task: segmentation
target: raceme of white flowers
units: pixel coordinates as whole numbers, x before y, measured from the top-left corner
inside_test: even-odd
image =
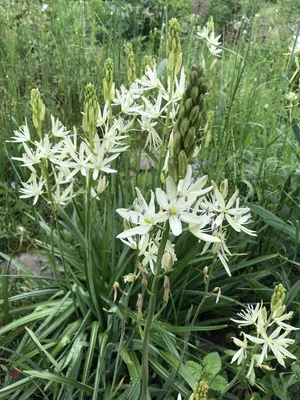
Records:
[[[150,268],[154,273],[152,259],[155,263],[161,237],[160,233],[163,229],[163,223],[169,221],[171,231],[174,236],[178,236],[182,233],[183,229],[187,229],[201,241],[205,242],[203,253],[211,246],[213,254],[220,259],[229,276],[231,275],[228,263],[228,258],[231,254],[226,244],[227,232],[230,229],[256,236],[255,232],[246,227],[251,217],[249,208],[239,206],[238,191],[227,201],[228,187],[228,182],[224,181],[219,189],[214,182],[210,187],[204,187],[207,181],[206,175],[197,180],[192,177],[192,167],[188,165],[188,170],[185,178],[179,181],[177,187],[171,177],[166,178],[166,192],[158,187],[155,194],[151,191],[149,204],[145,199],[140,190],[136,188],[137,196],[132,209],[121,208],[116,210],[123,218],[126,229],[117,236],[126,244],[139,251],[139,256],[143,257],[142,265],[150,264]],[[177,259],[173,248],[170,242],[165,249],[170,257],[165,257],[172,266]]]
[[[75,128],[71,131],[67,130],[60,121],[51,114],[52,130],[37,141],[30,132],[27,122],[17,130],[10,141],[22,144],[24,152],[22,157],[11,157],[30,169],[31,175],[27,182],[22,183],[21,198],[33,198],[35,205],[41,195],[47,197],[46,178],[43,173],[46,163],[50,173],[50,178],[54,178],[54,185],[52,189],[52,201],[63,206],[74,197],[74,184],[79,176],[87,177],[88,171],[92,171],[92,177],[94,181],[98,181],[98,186],[91,188],[93,197],[97,196],[106,185],[104,173],[113,173],[118,172],[110,168],[110,164],[119,154],[127,149],[126,138],[133,130],[146,134],[145,147],[156,150],[161,144],[161,132],[169,103],[172,102],[172,111],[170,121],[170,128],[174,125],[178,109],[185,87],[185,77],[184,68],[182,68],[179,77],[175,77],[172,89],[173,97],[169,97],[170,81],[166,82],[169,87],[165,88],[154,65],[152,69],[148,66],[146,74],[141,79],[137,79],[130,85],[129,90],[122,85],[116,92],[112,105],[116,112],[116,116],[111,118],[108,103],[102,109],[98,105],[98,116],[97,125],[105,132],[100,139],[96,133],[93,139],[94,145],[92,149],[90,143],[86,138],[80,136]]]
[[[216,57],[220,57],[223,50],[218,47],[223,43],[220,41],[221,35],[215,36],[213,18],[211,17],[205,26],[197,32],[197,37],[198,37],[205,42],[210,54]]]
[[[292,326],[286,322],[292,318],[293,312],[285,313],[285,306],[283,303],[285,296],[285,290],[280,283],[275,288],[271,301],[271,305],[269,311],[263,306],[263,302],[258,303],[254,306],[250,305],[238,315],[241,319],[231,319],[238,324],[238,328],[250,327],[254,330],[251,335],[242,331],[240,334],[243,338],[243,340],[233,337],[232,339],[239,349],[232,358],[232,363],[236,361],[238,365],[244,362],[249,366],[247,377],[253,384],[255,377],[254,367],[258,367],[271,370],[270,366],[264,363],[269,357],[274,358],[285,368],[285,358],[297,359],[287,348],[295,342],[294,340],[286,337],[293,331],[299,329]]]
[[[130,124],[125,124],[121,118],[115,120],[112,126],[105,125],[103,139],[96,134],[93,139],[93,150],[87,139],[78,135],[75,127],[72,132],[67,130],[60,121],[51,115],[52,129],[39,140],[32,139],[27,123],[17,131],[11,141],[19,143],[23,146],[24,152],[22,157],[12,157],[30,170],[31,175],[27,183],[22,183],[21,198],[33,198],[33,204],[37,203],[39,197],[45,195],[48,201],[56,204],[65,205],[74,197],[74,185],[79,182],[78,176],[87,177],[88,171],[92,171],[92,178],[95,183],[95,188],[92,187],[92,194],[96,196],[103,191],[106,185],[103,173],[113,173],[117,171],[110,167],[111,162],[122,152],[126,150],[128,146],[124,142],[127,136],[123,134],[130,128]],[[54,184],[50,187],[51,199],[48,198],[47,175]],[[78,184],[78,193],[83,190]],[[103,114],[99,113],[101,119]],[[99,126],[101,121],[97,120]]]

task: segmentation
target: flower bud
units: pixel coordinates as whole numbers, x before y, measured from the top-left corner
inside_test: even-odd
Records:
[[[162,266],[166,273],[169,273],[171,271],[175,261],[172,255],[169,251],[166,251],[163,256],[162,259]]]
[[[166,303],[168,302],[170,290],[170,281],[168,276],[166,274],[164,277],[164,294],[163,298]]]
[[[82,122],[83,130],[91,140],[93,136],[96,131],[96,126],[99,112],[97,99],[95,87],[90,83],[86,86],[85,91],[84,113]]]
[[[185,138],[184,143],[184,148],[188,149],[195,141],[195,131],[194,127],[191,127],[188,131]]]
[[[205,381],[200,381],[197,385],[193,393],[190,397],[190,400],[207,400],[207,395],[209,388],[209,386],[207,382]]]
[[[186,176],[188,164],[188,160],[186,154],[184,150],[181,150],[179,154],[178,155],[178,173],[179,179],[183,179]]]
[[[105,101],[110,102],[113,100],[115,87],[113,80],[114,68],[114,64],[112,59],[110,58],[109,58],[105,61],[104,66],[104,72],[103,87],[104,97]]]
[[[221,182],[220,187],[220,191],[222,195],[223,198],[226,199],[228,194],[228,179],[225,179],[225,180]]]
[[[41,98],[40,94],[39,89],[32,89],[31,94],[31,104],[33,115],[32,114],[33,123],[36,129],[40,130],[41,128],[42,122],[45,116],[45,106]]]
[[[174,18],[172,18],[169,22],[169,29],[168,34],[167,49],[168,67],[169,71],[173,71],[175,66],[175,59],[177,65],[177,62],[180,57],[181,48],[179,36],[180,28],[179,22]],[[178,67],[176,64],[176,69],[177,71]]]
[[[184,118],[181,122],[179,130],[181,135],[184,137],[190,126],[190,122],[188,118]]]
[[[108,185],[109,182],[107,182],[106,177],[107,176],[101,176],[99,179],[97,187],[97,193],[98,195],[104,192],[104,191]]]
[[[134,55],[133,48],[132,44],[128,42],[124,47],[125,51],[126,58],[127,78],[130,85],[136,78],[136,68],[134,60]]]
[[[119,285],[118,282],[114,282],[113,287],[114,293],[114,297],[113,302],[116,302],[117,298],[117,290],[119,289]]]
[[[177,75],[180,71],[182,63],[182,53],[180,53],[178,58],[177,59],[175,67],[175,75]]]
[[[139,322],[142,318],[142,312],[143,302],[143,298],[142,294],[138,294],[137,307],[137,319]]]

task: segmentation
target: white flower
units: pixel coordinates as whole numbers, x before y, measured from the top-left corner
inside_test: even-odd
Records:
[[[33,172],[30,178],[26,184],[22,182],[23,188],[19,189],[22,194],[19,198],[29,198],[34,197],[33,205],[35,205],[36,204],[39,197],[43,192],[43,188],[44,184],[43,180],[41,178],[37,183],[37,177],[35,172]]]
[[[245,207],[241,208],[239,207],[238,190],[234,193],[230,199],[226,203],[222,195],[216,188],[212,197],[212,201],[210,202],[206,200],[201,204],[202,208],[205,210],[209,209],[209,211],[218,214],[214,222],[217,229],[222,224],[225,219],[231,227],[238,232],[241,232],[242,228],[241,229],[242,223],[247,223],[250,217],[249,213],[250,209]],[[244,214],[248,214],[248,217],[243,219],[239,218]],[[249,230],[243,227],[243,231],[246,231],[253,232]],[[236,203],[236,207],[232,207],[235,205]]]
[[[7,142],[12,142],[23,143],[31,140],[30,135],[29,129],[28,127],[26,117],[25,119],[25,125],[21,126],[20,126],[19,130],[14,131],[15,136],[14,136],[11,138],[15,140],[7,140]]]
[[[86,176],[87,174],[88,169],[92,167],[90,160],[94,154],[90,153],[87,157],[86,153],[89,151],[85,142],[81,142],[79,149],[79,153],[77,154],[70,149],[72,159],[71,160],[67,160],[61,163],[61,166],[69,168],[74,170],[66,177],[66,181],[70,181],[73,176],[74,176],[80,171],[83,176]]]
[[[202,30],[201,30],[197,32],[197,36],[202,39],[208,40],[209,35],[210,31],[209,25],[208,27],[207,25],[203,27]]]
[[[148,132],[148,135],[146,140],[145,147],[149,146],[150,149],[154,148],[155,149],[159,148],[161,145],[162,141],[159,135],[154,128],[157,124],[159,122],[153,122],[149,119],[143,115],[142,114],[142,119],[138,121],[140,125],[142,131],[147,132]]]
[[[137,277],[135,274],[131,273],[128,274],[124,276],[123,277],[124,283],[131,283],[135,281]]]
[[[194,192],[197,196],[198,197],[202,196],[207,193],[212,189],[212,186],[211,186],[207,188],[203,189],[207,181],[207,176],[204,176],[197,180],[193,179],[192,178],[192,168],[190,164],[187,169],[187,172],[185,178],[180,180],[179,181],[177,189],[179,194],[179,197],[184,197]]]
[[[69,184],[65,190],[61,191],[61,187],[58,183],[56,186],[55,192],[54,190],[52,193],[52,199],[55,204],[58,204],[62,206],[64,206],[75,196],[72,194],[73,188],[73,183]],[[51,203],[50,199],[47,203]]]
[[[242,310],[241,313],[236,314],[242,318],[242,320],[230,319],[238,324],[239,324],[238,327],[242,327],[252,325],[256,325],[257,320],[262,308],[262,303],[257,303],[255,307],[255,308],[251,305],[247,304],[246,310]]]
[[[23,162],[24,163],[20,166],[27,166],[27,167],[40,163],[42,156],[41,152],[31,150],[27,144],[23,142],[23,146],[26,154],[23,154],[23,157],[12,157],[13,160],[15,160]]]
[[[220,39],[221,35],[220,35],[216,37],[215,38],[214,33],[211,33],[206,42],[208,48],[211,54],[217,57],[219,57],[223,50],[218,48],[222,43],[222,42],[218,40]]]
[[[116,94],[114,99],[113,100],[113,105],[120,105],[121,107],[121,112],[125,113],[126,114],[133,115],[138,114],[141,107],[140,105],[135,104],[135,99],[132,92],[128,91],[123,84],[122,86],[121,84],[120,90],[116,90]]]
[[[284,322],[283,321],[291,319],[293,315],[293,313],[292,311],[288,313],[284,314],[279,317],[276,316],[276,312],[279,310],[277,310],[273,313],[272,318],[273,322],[269,325],[271,326],[274,322],[275,323],[280,327],[285,330],[291,331],[292,330],[299,330],[300,328],[297,328],[290,325]]]
[[[42,159],[49,159],[50,161],[55,163],[60,162],[60,157],[57,159],[56,155],[60,152],[61,147],[63,143],[62,141],[54,145],[50,142],[49,136],[47,133],[40,142],[35,141],[36,149],[36,153],[38,153]]]
[[[100,173],[100,171],[108,173],[114,173],[118,172],[110,167],[110,163],[119,156],[119,153],[115,153],[111,156],[105,158],[106,151],[105,147],[105,143],[101,143],[99,139],[98,140],[97,135],[94,138],[94,149],[92,153],[86,142],[86,152],[88,155],[89,162],[89,166],[93,171],[93,180],[97,180]]]
[[[52,115],[51,114],[52,131],[52,135],[56,137],[62,137],[60,138],[66,137],[69,133],[71,131],[66,130],[65,126],[57,119],[55,121],[55,117]]]
[[[199,217],[189,214],[190,208],[197,198],[197,194],[193,192],[188,195],[184,197],[179,197],[177,189],[173,179],[171,177],[167,177],[166,182],[166,192],[159,188],[156,189],[156,195],[157,201],[161,208],[166,211],[165,215],[165,219],[169,219],[170,227],[174,235],[177,236],[182,233],[182,226],[181,221],[189,223],[201,223],[202,219]]]
[[[146,72],[145,76],[143,76],[141,80],[136,80],[145,90],[148,89],[158,89],[162,91],[162,92],[166,92],[160,80],[157,76],[157,71],[155,66],[152,70],[150,66],[146,66]]]
[[[175,100],[176,102],[182,100],[186,85],[186,77],[184,67],[183,68],[182,66],[179,82],[177,76],[175,76],[175,89],[173,93],[172,99],[173,103]]]
[[[99,127],[105,124],[106,124],[107,121],[109,117],[109,106],[108,102],[106,102],[103,109],[103,113],[98,103],[98,115],[97,122],[96,126]]]
[[[146,98],[143,96],[142,98],[145,104],[145,108],[144,110],[140,110],[140,115],[144,116],[150,119],[158,119],[166,107],[167,106],[161,107],[162,99],[162,94],[160,91],[157,98],[153,104]]]
[[[279,336],[282,327],[278,327],[275,331],[274,330],[269,337],[266,332],[260,332],[262,337],[262,338],[255,337],[251,335],[245,334],[245,336],[255,344],[262,344],[262,352],[259,359],[258,364],[261,365],[263,361],[267,356],[268,350],[271,350],[277,360],[281,365],[285,367],[284,359],[287,357],[294,359],[298,359],[286,349],[289,345],[294,343],[295,341],[286,337],[289,331],[285,331],[282,335]]]
[[[156,214],[155,209],[154,199],[154,195],[151,190],[151,197],[149,206],[138,188],[136,188],[138,198],[134,201],[134,211],[127,209],[117,209],[116,212],[129,222],[139,226],[126,230],[117,236],[117,238],[124,239],[130,236],[139,235],[143,235],[147,234],[156,223],[161,222],[165,218],[160,214]]]
[[[247,351],[246,353],[247,346],[248,346],[246,337],[244,335],[244,341],[241,341],[240,339],[233,337],[232,338],[235,344],[241,348],[236,352],[231,361],[231,363],[235,362],[237,359],[237,364],[239,365],[243,360],[243,359],[247,358]]]

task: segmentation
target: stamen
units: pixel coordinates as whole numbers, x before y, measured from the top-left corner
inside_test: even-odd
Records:
[[[188,200],[188,196],[186,194],[185,199],[186,203]]]
[[[145,215],[146,212],[144,208],[141,213],[143,215]]]
[[[171,204],[171,200],[169,198],[167,201],[168,204]]]

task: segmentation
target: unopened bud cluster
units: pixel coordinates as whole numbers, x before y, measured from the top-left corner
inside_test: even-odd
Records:
[[[277,318],[279,317],[285,312],[286,306],[283,304],[285,299],[285,289],[282,284],[278,284],[274,289],[274,294],[272,295],[271,302],[271,311],[273,315],[275,313]]]
[[[103,87],[104,97],[105,101],[110,102],[113,100],[115,92],[115,85],[113,81],[114,69],[114,64],[112,59],[110,58],[109,58],[105,61],[104,66],[104,72]]]
[[[31,104],[33,115],[32,114],[33,123],[36,129],[40,130],[41,128],[42,122],[45,116],[45,106],[41,98],[40,94],[39,89],[32,89],[31,94]]]
[[[207,395],[209,388],[209,386],[207,382],[205,381],[200,381],[195,390],[193,394],[191,395],[189,400],[207,400]]]
[[[173,71],[175,67],[175,74],[177,74],[181,68],[182,58],[180,39],[179,37],[180,27],[178,20],[176,18],[172,18],[169,22],[169,26],[167,46],[168,66],[169,71]]]
[[[84,132],[89,134],[93,134],[96,130],[96,125],[98,117],[98,103],[95,88],[93,84],[89,83],[86,87],[85,90],[84,113],[82,123]]]
[[[192,157],[196,146],[196,135],[199,129],[201,121],[201,113],[204,108],[204,96],[207,91],[207,87],[204,80],[203,71],[201,66],[193,66],[188,77],[187,87],[183,96],[183,101],[180,107],[179,112],[178,120],[174,129],[174,133],[172,146],[170,150],[170,156],[168,164],[169,175],[171,176],[176,183],[186,176],[188,164]]]
[[[126,43],[124,47],[125,51],[126,59],[126,63],[127,75],[128,83],[131,84],[136,78],[136,68],[134,58],[134,53],[132,44],[128,42],[129,43]]]

